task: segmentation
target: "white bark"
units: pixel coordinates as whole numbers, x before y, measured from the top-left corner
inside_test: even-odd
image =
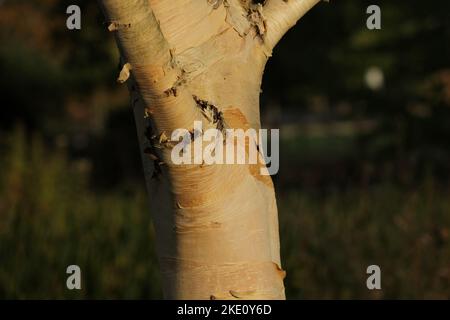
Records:
[[[205,128],[217,126],[202,115],[198,100],[205,101],[220,112],[220,121],[230,128],[260,128],[259,97],[263,70],[272,49],[286,31],[319,0],[268,0],[264,7],[245,0],[102,0],[102,5],[109,24],[109,30],[115,33],[124,67],[118,80],[124,81],[131,75],[128,81],[139,137],[142,148],[145,172],[157,236],[157,247],[163,278],[164,293],[167,298],[184,299],[284,299],[283,272],[280,262],[277,209],[273,185],[270,177],[260,175],[259,165],[174,165],[170,157],[171,146],[163,136],[169,137],[172,131],[178,128],[192,129],[194,120],[202,121]]]

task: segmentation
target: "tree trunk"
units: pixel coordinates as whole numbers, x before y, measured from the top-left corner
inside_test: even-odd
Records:
[[[168,299],[285,299],[283,280],[285,274],[280,263],[277,208],[273,184],[270,176],[260,174],[260,166],[251,164],[207,164],[175,165],[170,157],[174,142],[169,139],[175,129],[184,128],[192,132],[194,121],[201,121],[204,128],[260,128],[259,97],[263,70],[274,46],[288,29],[319,0],[268,0],[263,4],[256,4],[249,0],[102,0],[101,3],[109,24],[108,29],[114,32],[121,55],[123,67],[118,80],[128,84],[143,156],[144,168],[155,226],[157,247],[163,281],[163,292]]]

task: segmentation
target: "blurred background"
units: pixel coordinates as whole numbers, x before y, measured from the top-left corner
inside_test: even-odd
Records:
[[[289,299],[334,298],[380,299],[385,298],[450,298],[450,4],[449,0],[421,1],[362,1],[338,0],[319,4],[292,29],[275,50],[264,75],[262,99],[262,122],[264,128],[281,128],[280,172],[274,177],[279,206],[282,257],[287,274],[285,284]],[[127,298],[161,298],[159,272],[153,247],[153,228],[145,194],[145,186],[134,124],[126,87],[116,84],[119,57],[111,35],[106,30],[103,17],[95,1],[19,0],[1,0],[0,6],[0,298]],[[66,27],[66,7],[77,3],[82,9],[82,30],[69,31]],[[372,264],[380,265],[382,273],[382,290],[369,291],[366,287],[366,267]],[[66,290],[66,267],[72,264],[81,266],[83,290]],[[371,31],[366,28],[366,7],[377,3],[382,9],[382,29]]]

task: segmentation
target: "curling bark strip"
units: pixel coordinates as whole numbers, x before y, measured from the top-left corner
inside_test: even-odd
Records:
[[[263,5],[247,0],[100,0],[108,25],[108,30],[114,33],[121,56],[122,68],[118,81],[128,83],[143,159],[144,169],[156,233],[156,244],[162,275],[164,296],[171,299],[285,299],[283,281],[285,275],[280,262],[277,206],[271,177],[260,175],[259,167],[248,164],[174,164],[171,160],[172,143],[168,138],[175,129],[183,128],[191,132],[194,121],[202,121],[203,128],[260,129],[259,97],[263,71],[271,50],[285,32],[318,1],[310,0],[269,0]]]

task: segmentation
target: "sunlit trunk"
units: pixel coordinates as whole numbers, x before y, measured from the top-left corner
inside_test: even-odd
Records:
[[[171,157],[173,142],[170,138],[173,131],[181,127],[192,132],[195,121],[201,121],[205,128],[222,128],[260,129],[259,98],[263,70],[272,49],[284,32],[319,0],[268,0],[264,6],[247,1],[233,0],[103,0],[102,5],[109,24],[108,29],[114,32],[121,53],[123,69],[118,80],[128,84],[143,156],[144,168],[157,238],[157,248],[162,274],[165,298],[179,299],[284,299],[283,272],[280,260],[277,208],[271,176],[261,175],[259,164],[174,164]]]

